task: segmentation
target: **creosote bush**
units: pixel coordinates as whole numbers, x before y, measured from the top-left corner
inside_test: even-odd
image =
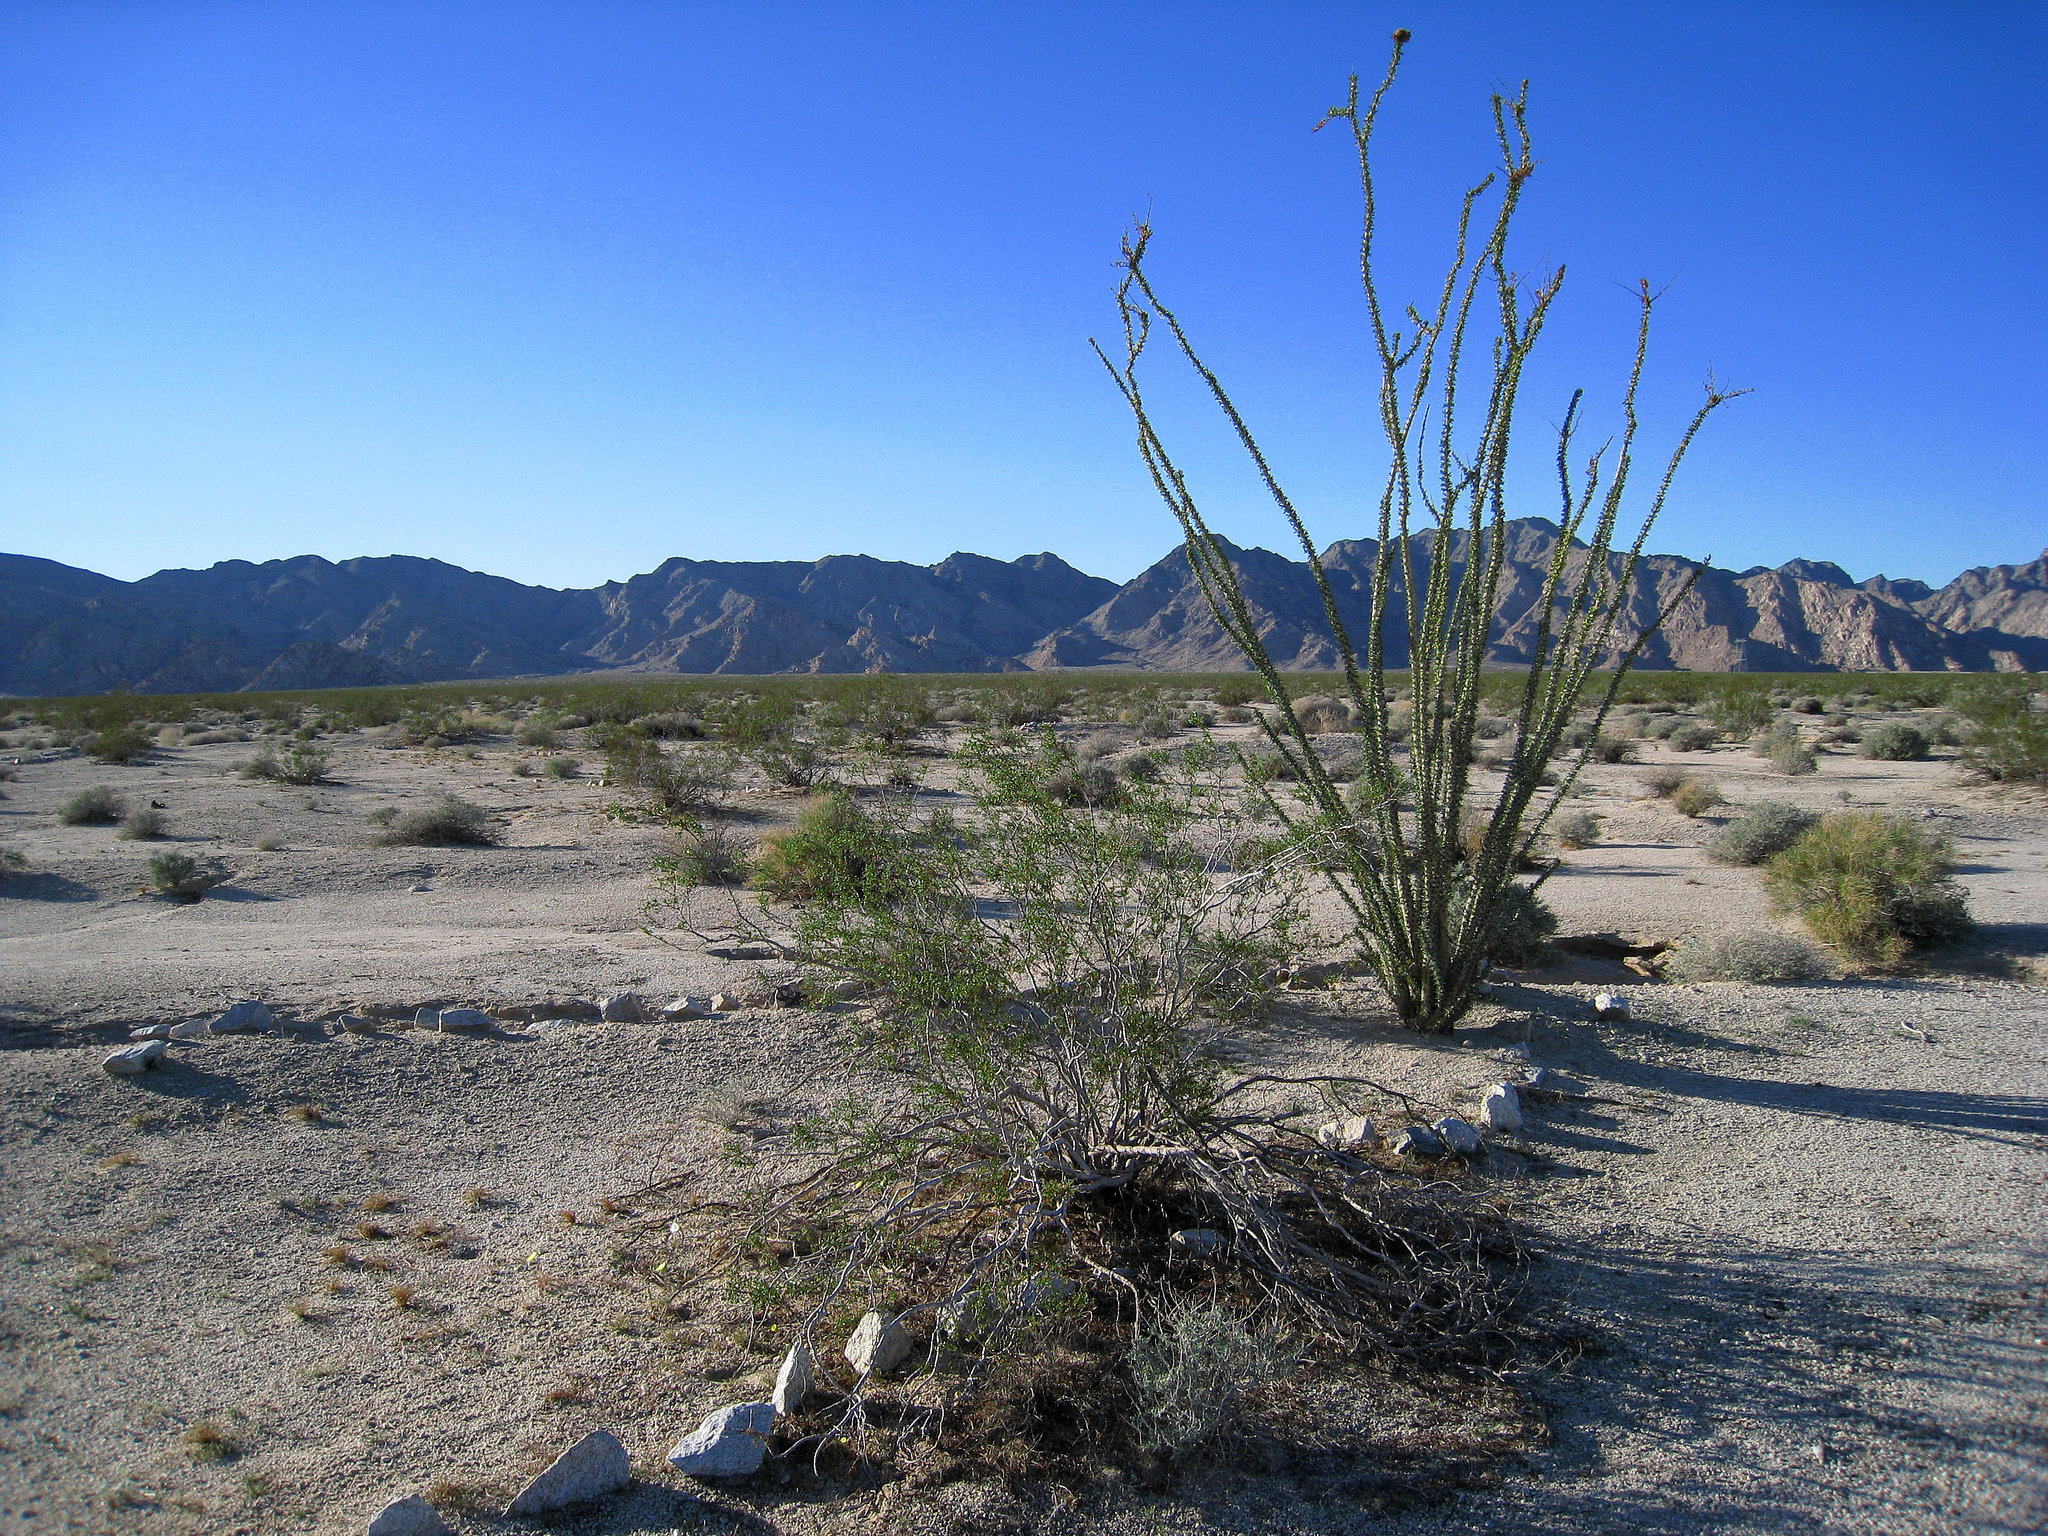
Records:
[[[88,754],[99,761],[107,763],[126,763],[146,755],[154,744],[153,739],[137,724],[132,723],[95,732],[84,745]]]
[[[1760,865],[1789,848],[1820,821],[1819,815],[1783,803],[1766,801],[1752,805],[1717,830],[1706,840],[1705,853],[1712,862],[1730,865]]]
[[[66,801],[59,811],[57,818],[60,824],[67,826],[112,824],[122,819],[126,809],[123,799],[108,786],[96,785],[79,792]]]
[[[428,806],[398,813],[390,819],[381,841],[392,846],[496,846],[501,840],[501,833],[491,813],[481,807],[450,794],[441,797]]]
[[[1911,951],[1951,943],[1972,929],[1965,892],[1956,880],[1952,841],[1930,834],[1908,819],[1875,813],[1845,813],[1826,817],[1768,865],[1764,879],[1775,909],[1799,916],[1813,935],[1855,964],[1877,971],[1896,969]]]
[[[540,771],[544,776],[560,780],[576,779],[581,773],[581,764],[575,757],[563,755],[549,758],[541,762]]]
[[[1703,751],[1712,746],[1717,739],[1717,733],[1708,727],[1697,723],[1688,723],[1675,728],[1666,739],[1671,750],[1683,752]]]
[[[860,890],[869,875],[867,819],[849,794],[841,792],[811,798],[791,827],[767,834],[760,841],[752,859],[749,882],[771,901],[801,903]]]
[[[2029,691],[2033,679],[1979,680],[1954,700],[1965,724],[1961,764],[1973,776],[1991,782],[2048,786],[2048,713],[2034,707]]]
[[[1590,811],[1574,810],[1556,816],[1552,823],[1552,837],[1559,847],[1569,850],[1580,850],[1593,846],[1600,838],[1600,818]]]
[[[746,882],[750,854],[744,839],[723,823],[702,823],[679,831],[676,853],[655,858],[658,885],[673,889],[713,886],[738,886]]]
[[[1897,722],[1888,722],[1873,730],[1862,739],[1862,752],[1865,757],[1885,761],[1912,761],[1927,758],[1931,745],[1929,737],[1916,727]]]

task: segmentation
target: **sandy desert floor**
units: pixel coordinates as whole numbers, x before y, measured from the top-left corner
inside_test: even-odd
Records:
[[[1732,800],[1891,808],[1955,837],[1981,936],[1936,967],[1902,978],[1771,986],[1653,983],[1592,959],[1518,976],[1451,1042],[1425,1042],[1394,1027],[1364,982],[1296,996],[1238,1043],[1246,1064],[1365,1074],[1463,1114],[1504,1070],[1488,1026],[1527,1018],[1534,1058],[1596,1099],[1542,1108],[1482,1166],[1528,1222],[1540,1253],[1529,1304],[1597,1341],[1594,1351],[1533,1387],[1534,1431],[1476,1475],[1432,1475],[1433,1405],[1404,1401],[1398,1379],[1355,1411],[1347,1434],[1217,1457],[1169,1485],[848,1487],[768,1474],[733,1487],[687,1484],[661,1457],[708,1410],[756,1393],[776,1359],[716,1329],[659,1327],[629,1305],[611,1267],[624,1216],[599,1205],[665,1169],[712,1166],[733,1138],[771,1138],[847,1086],[833,1043],[853,1008],[739,1009],[693,1022],[505,1026],[475,1038],[405,1028],[412,1008],[454,1003],[547,1017],[628,990],[657,1001],[753,986],[764,968],[740,950],[641,927],[659,831],[608,820],[600,784],[514,777],[517,748],[399,752],[356,734],[334,752],[334,784],[299,790],[233,776],[248,746],[184,747],[126,767],[27,753],[0,806],[0,835],[32,868],[0,890],[0,1531],[357,1531],[389,1497],[434,1486],[458,1531],[1012,1531],[2037,1532],[2048,1519],[2048,808],[1963,784],[1949,764],[1824,756],[1818,775],[1786,780],[1740,747],[1672,759],[1717,779]],[[1607,817],[1604,835],[1548,884],[1564,932],[1668,939],[1769,923],[1756,871],[1707,863],[1703,824],[1642,795],[1640,766],[1595,769],[1583,804]],[[165,808],[172,846],[223,858],[235,879],[190,907],[137,894],[149,845],[54,821],[64,798],[97,782]],[[627,1495],[545,1526],[496,1516],[525,1474],[598,1425],[626,1441],[639,1479]],[[200,1017],[237,998],[263,998],[287,1022],[269,1033],[175,1043],[164,1069],[123,1081],[99,1066],[135,1025]],[[366,816],[445,789],[504,815],[501,848],[383,848]],[[1593,1020],[1590,995],[1618,983],[1635,1005],[1632,1023]],[[790,814],[790,798],[741,796],[755,828]],[[365,1035],[326,1022],[348,1008],[388,1021]],[[183,1437],[203,1420],[226,1442],[203,1456]]]

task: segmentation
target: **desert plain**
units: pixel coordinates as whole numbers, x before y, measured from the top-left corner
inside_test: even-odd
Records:
[[[1954,839],[1978,933],[1903,973],[1770,984],[1657,980],[1590,943],[1506,976],[1452,1038],[1408,1033],[1362,977],[1289,992],[1229,1042],[1242,1070],[1370,1076],[1435,1112],[1473,1116],[1484,1088],[1519,1069],[1510,1040],[1571,1089],[1452,1177],[1485,1185],[1525,1228],[1535,1255],[1522,1304],[1578,1347],[1511,1383],[1417,1384],[1393,1368],[1335,1385],[1307,1369],[1266,1399],[1247,1432],[1167,1474],[996,1476],[972,1465],[822,1473],[781,1464],[729,1484],[679,1477],[663,1457],[708,1411],[764,1393],[782,1347],[732,1314],[652,1315],[614,1260],[649,1214],[634,1192],[689,1171],[714,1185],[731,1146],[770,1147],[850,1087],[891,1088],[842,1048],[861,999],[769,1006],[762,990],[797,973],[730,920],[749,895],[699,891],[677,924],[646,909],[668,830],[618,817],[589,747],[578,778],[533,775],[545,752],[494,736],[462,750],[394,746],[373,728],[327,741],[329,782],[298,787],[237,775],[249,743],[177,744],[115,766],[58,747],[1,749],[0,839],[27,860],[0,888],[0,1522],[6,1532],[347,1532],[417,1491],[459,1532],[1486,1532],[2036,1532],[2048,1522],[2048,810],[2037,796],[1970,783],[1949,758],[1887,763],[1836,750],[1793,779],[1737,744],[1681,754],[1645,740],[1638,762],[1591,766],[1573,803],[1602,821],[1543,888],[1564,937],[1651,947],[1777,927],[1756,871],[1703,857],[1717,819],[1760,800],[1902,813]],[[635,1481],[612,1499],[540,1521],[505,1517],[505,1502],[564,1446],[599,1427],[626,1443]],[[385,846],[370,815],[448,793],[485,808],[503,831],[494,847]],[[141,1027],[205,1018],[249,998],[273,1011],[271,1028],[173,1041],[156,1070],[117,1078],[101,1062]],[[164,813],[159,843],[57,822],[61,804],[94,784]],[[167,848],[220,859],[232,877],[200,902],[168,902],[142,888],[146,855]],[[749,779],[728,797],[728,819],[747,837],[789,821],[803,798]],[[1731,804],[1690,820],[1643,786],[1667,762],[1717,782]],[[951,793],[945,729],[919,748],[924,795]],[[498,1023],[458,1034],[416,1025],[419,1009],[485,1009]],[[1342,957],[1339,913],[1325,901],[1313,960]],[[1597,993],[1624,994],[1630,1018],[1594,1018]]]

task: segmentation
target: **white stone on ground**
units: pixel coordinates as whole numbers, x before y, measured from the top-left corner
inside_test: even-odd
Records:
[[[221,1034],[266,1029],[274,1025],[275,1018],[271,1010],[263,1003],[252,1000],[244,1000],[233,1005],[211,1021],[209,1028],[211,1033]]]
[[[369,1522],[367,1536],[440,1536],[448,1529],[437,1511],[420,1496],[416,1494],[403,1497],[388,1505]]]
[[[1630,1006],[1625,996],[1603,992],[1595,996],[1593,1004],[1595,1015],[1599,1020],[1615,1022],[1628,1022],[1630,1018]]]
[[[1318,1129],[1318,1140],[1324,1147],[1346,1149],[1359,1147],[1378,1139],[1377,1129],[1370,1118],[1361,1115],[1327,1123]]]
[[[110,1054],[103,1062],[104,1071],[112,1075],[137,1075],[148,1070],[165,1054],[166,1046],[162,1039],[153,1039],[143,1043],[123,1047]]]
[[[375,1021],[369,1018],[350,1013],[341,1015],[336,1021],[339,1028],[345,1032],[358,1034],[374,1032],[376,1025]]]
[[[133,1041],[171,1038],[172,1024],[160,1022],[139,1026],[130,1030],[129,1037]]]
[[[896,1367],[911,1352],[911,1341],[901,1328],[877,1311],[871,1311],[861,1318],[844,1348],[844,1356],[857,1371],[877,1375],[885,1374]]]
[[[797,1410],[809,1394],[813,1385],[814,1365],[811,1350],[801,1341],[790,1349],[778,1373],[770,1401],[777,1415],[787,1415]]]
[[[462,1008],[440,1010],[436,1027],[443,1032],[485,1028],[494,1026],[496,1022],[490,1015],[479,1010]]]
[[[507,1518],[553,1511],[595,1500],[625,1488],[631,1481],[630,1457],[624,1445],[610,1431],[594,1430],[568,1448],[514,1499],[506,1512]]]
[[[599,1005],[600,1019],[605,1022],[642,1022],[645,1011],[643,1001],[639,995],[634,993],[623,993],[604,998]]]
[[[1452,1153],[1463,1156],[1473,1156],[1483,1150],[1483,1142],[1476,1129],[1463,1119],[1455,1116],[1445,1116],[1435,1121],[1432,1128]]]
[[[1482,1124],[1496,1131],[1513,1131],[1521,1129],[1524,1123],[1519,1094],[1513,1085],[1502,1082],[1488,1089],[1482,1102],[1480,1117]]]
[[[668,1461],[677,1471],[697,1477],[736,1477],[749,1475],[759,1469],[767,1451],[766,1436],[772,1427],[777,1411],[771,1402],[755,1402],[729,1406],[708,1416],[695,1431],[684,1437],[669,1454]]]

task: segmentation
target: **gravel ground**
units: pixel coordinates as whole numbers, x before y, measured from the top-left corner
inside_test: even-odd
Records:
[[[851,1010],[738,1011],[691,1023],[596,1024],[458,1038],[398,1027],[349,1036],[316,1021],[343,1007],[522,1006],[636,990],[657,998],[747,984],[760,965],[639,924],[657,833],[607,820],[600,786],[512,777],[513,753],[394,753],[355,737],[335,754],[339,785],[295,791],[231,776],[246,747],[195,747],[122,769],[71,758],[25,764],[0,807],[0,835],[34,867],[0,893],[0,1531],[357,1531],[385,1498],[434,1485],[460,1531],[1163,1531],[2024,1532],[2048,1526],[2047,991],[2030,979],[2048,938],[2048,818],[2037,804],[1962,787],[1946,765],[1824,757],[1820,775],[1784,780],[1741,750],[1696,754],[1734,799],[1879,806],[1919,814],[1956,836],[1984,937],[1937,973],[1787,986],[1651,984],[1593,959],[1519,977],[1452,1042],[1422,1042],[1391,1025],[1363,983],[1302,995],[1237,1044],[1247,1065],[1356,1072],[1464,1112],[1507,1070],[1494,1026],[1528,1026],[1533,1056],[1588,1096],[1541,1108],[1482,1168],[1534,1233],[1531,1308],[1594,1347],[1532,1388],[1533,1433],[1486,1467],[1431,1477],[1442,1426],[1393,1379],[1340,1405],[1301,1382],[1302,1414],[1347,1423],[1343,1438],[1268,1437],[1148,1491],[1112,1475],[1088,1486],[821,1487],[804,1479],[683,1488],[660,1457],[709,1408],[757,1394],[776,1362],[771,1342],[645,1315],[611,1267],[628,1215],[598,1204],[679,1166],[714,1181],[729,1142],[766,1143],[848,1083],[833,1043]],[[1704,827],[1639,796],[1640,768],[1600,769],[1585,799],[1607,828],[1548,888],[1566,932],[1673,938],[1767,923],[1756,875],[1703,861]],[[98,781],[165,805],[174,845],[223,857],[237,876],[216,898],[176,907],[134,894],[148,846],[53,822],[67,795]],[[524,1474],[597,1425],[627,1441],[640,1482],[597,1511],[541,1527],[495,1517]],[[238,996],[266,997],[294,1027],[176,1044],[163,1071],[116,1081],[97,1064],[132,1023],[186,1018]],[[379,848],[366,815],[448,789],[503,812],[509,841],[500,849]],[[1622,984],[1636,1005],[1632,1023],[1594,1021],[1590,994]],[[758,828],[788,814],[790,801],[760,794],[742,806]],[[221,1432],[220,1454],[183,1438],[202,1422]]]

